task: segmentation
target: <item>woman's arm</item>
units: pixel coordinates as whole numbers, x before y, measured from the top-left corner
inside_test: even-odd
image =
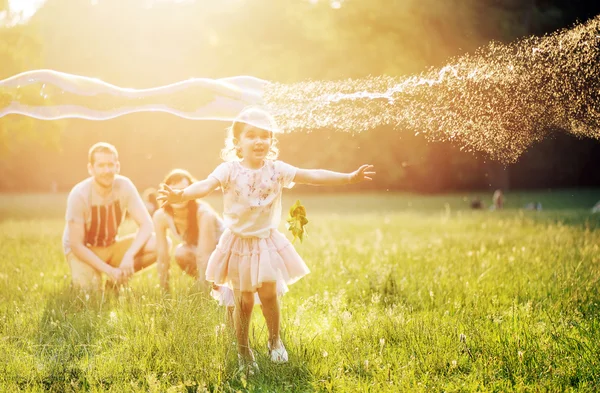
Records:
[[[167,229],[166,214],[162,208],[156,211],[153,216],[153,223],[156,236],[157,258],[157,269],[160,285],[162,289],[168,292],[169,290],[169,279],[170,257],[170,252],[167,237]]]
[[[355,171],[351,173],[343,173],[320,169],[298,169],[293,181],[299,184],[322,185],[340,185],[357,183],[366,180],[372,180],[371,176],[375,174],[372,165],[363,165]]]

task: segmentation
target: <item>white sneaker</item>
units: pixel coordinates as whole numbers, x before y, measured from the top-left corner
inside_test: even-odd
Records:
[[[288,362],[288,354],[286,349],[282,342],[280,340],[280,344],[279,348],[275,349],[271,349],[269,342],[267,345],[269,350],[269,354],[271,361],[275,362],[276,363],[283,363]]]

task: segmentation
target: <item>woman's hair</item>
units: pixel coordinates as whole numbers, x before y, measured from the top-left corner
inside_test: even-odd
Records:
[[[232,161],[242,159],[241,152],[235,147],[235,140],[239,140],[246,124],[259,129],[269,131],[271,138],[271,145],[266,157],[268,159],[274,160],[278,158],[279,151],[275,134],[279,130],[274,117],[265,110],[259,107],[250,107],[243,109],[227,130],[227,136],[225,140],[225,146],[221,152],[221,158],[225,161]]]
[[[151,187],[146,189],[145,189],[142,194],[142,199],[146,205],[147,208],[151,216],[159,207],[159,204],[157,200],[157,195],[158,197],[157,191],[155,188]]]
[[[188,224],[186,233],[182,234],[182,237],[186,244],[197,245],[198,240],[199,228],[197,217],[198,208],[200,204],[210,207],[207,203],[191,199],[187,204],[187,220]],[[189,172],[183,169],[173,169],[164,178],[163,183],[170,186],[178,183],[184,180],[188,180],[189,184],[193,184],[196,180]],[[163,207],[165,212],[172,217],[174,216],[173,207],[169,204],[167,204]]]

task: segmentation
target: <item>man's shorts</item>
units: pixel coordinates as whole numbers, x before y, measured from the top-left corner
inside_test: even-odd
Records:
[[[76,257],[72,251],[65,256],[71,270],[73,285],[85,290],[101,290],[102,286],[102,277],[101,272],[97,270],[85,262]],[[90,250],[105,262],[114,267],[118,267],[127,251],[135,239],[136,234],[131,234],[121,238],[111,245],[107,247],[89,247]]]

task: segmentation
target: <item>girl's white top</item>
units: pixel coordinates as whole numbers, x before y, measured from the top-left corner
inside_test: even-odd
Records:
[[[284,162],[265,159],[263,167],[259,169],[250,169],[243,166],[239,161],[225,162],[219,165],[210,175],[218,180],[224,197],[224,211],[223,215],[225,226],[235,234],[244,237],[254,237],[265,238],[269,236],[271,229],[276,229],[279,225],[281,218],[281,199],[283,187],[292,188],[294,184],[293,180],[296,174],[297,168]]]

